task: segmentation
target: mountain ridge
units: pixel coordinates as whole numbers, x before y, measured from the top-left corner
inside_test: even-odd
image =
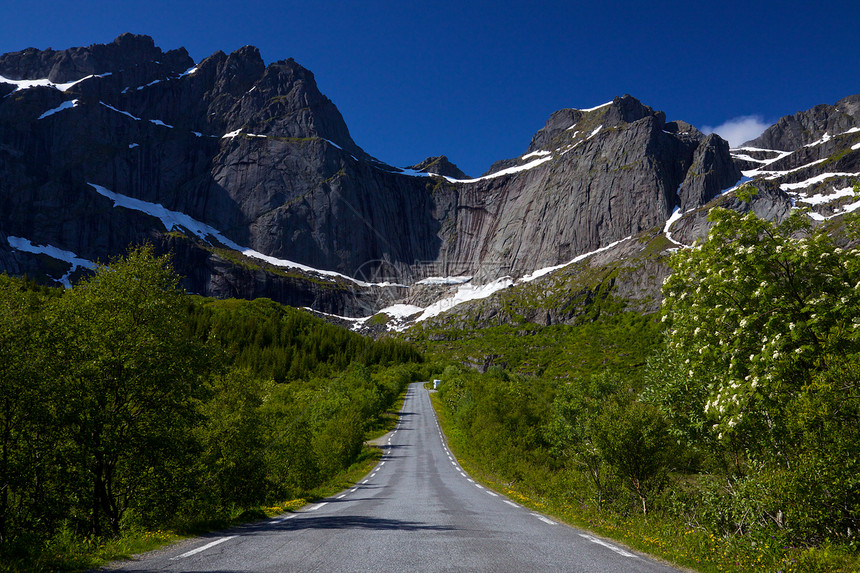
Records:
[[[740,181],[743,171],[758,177],[764,164],[788,172],[787,164],[806,160],[796,152],[730,150],[726,142],[624,95],[595,108],[558,110],[532,138],[525,155],[496,162],[482,177],[470,179],[443,155],[401,170],[370,156],[354,141],[336,105],[320,91],[312,73],[289,58],[265,65],[257,49],[247,45],[228,55],[218,51],[195,65],[184,49],[161,51],[149,37],[124,34],[111,43],[57,52],[30,49],[0,56],[0,245],[0,269],[56,281],[79,269],[46,264],[45,255],[13,248],[9,236],[70,253],[83,260],[104,260],[123,251],[128,244],[149,241],[174,253],[187,290],[213,296],[266,297],[332,314],[366,317],[409,296],[398,285],[412,285],[430,277],[470,277],[474,286],[553,267],[635,236],[673,226],[674,237],[688,245],[707,230],[702,211]],[[791,144],[796,125],[823,125],[808,138],[855,124],[853,95],[808,117],[802,115],[770,138]],[[787,190],[761,184],[757,210],[777,217],[792,200]],[[848,129],[804,150],[822,162],[853,136]],[[194,232],[153,215],[153,205],[187,217],[218,233]],[[423,304],[457,289],[457,281],[448,286],[424,287]],[[833,163],[855,173],[853,150]],[[360,280],[336,279],[313,268],[337,272]],[[93,191],[97,186],[122,199],[121,204]]]

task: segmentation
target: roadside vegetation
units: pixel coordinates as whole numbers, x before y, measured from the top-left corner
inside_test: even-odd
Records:
[[[156,257],[146,246],[95,270],[95,274],[67,290],[48,289],[0,275],[0,569],[15,571],[80,570],[190,534],[292,509],[355,480],[375,463],[375,449],[362,446],[367,438],[383,433],[394,419],[389,412],[410,382],[420,378],[422,357],[409,343],[388,340],[376,342],[265,299],[215,301],[183,294],[167,257]]]
[[[857,222],[848,219],[835,237],[827,226],[812,227],[800,211],[779,225],[718,208],[710,215],[714,224],[707,241],[672,256],[673,274],[665,281],[663,312],[649,317],[620,313],[588,325],[531,329],[526,325],[462,333],[466,340],[456,361],[449,360],[453,343],[438,333],[425,332],[421,341],[442,382],[434,401],[456,454],[466,468],[513,499],[692,569],[703,571],[860,571],[860,254]],[[484,373],[463,364],[476,364],[483,349],[493,360]]]

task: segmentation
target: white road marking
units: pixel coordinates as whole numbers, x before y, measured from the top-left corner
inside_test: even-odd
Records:
[[[272,523],[279,523],[289,519],[292,519],[296,517],[296,514],[290,514],[290,515],[279,517],[271,520]]]
[[[504,502],[505,503],[513,507],[520,507],[519,505],[509,500],[503,500]]]
[[[327,502],[321,502],[323,503],[316,504],[316,505],[309,508],[308,509],[307,511],[313,511],[317,510],[321,508],[327,504]]]
[[[380,466],[385,465],[386,462],[384,461],[383,460],[380,464]]]
[[[626,557],[635,558],[636,556],[620,548],[605,542],[597,538],[590,535],[584,534],[578,534],[582,537],[594,543],[605,547],[621,555]]]
[[[485,491],[490,495],[495,497],[499,497],[497,496],[499,495],[491,491]]]
[[[485,489],[484,486],[481,485],[476,483],[475,485],[480,489]]]
[[[358,488],[357,487],[352,489],[351,488],[350,493],[352,493],[356,492]]]
[[[339,496],[335,499],[341,499],[345,497],[346,497],[347,494],[343,494]]]
[[[365,484],[369,481],[367,479],[365,480],[359,483],[361,484]]]
[[[470,479],[472,478],[467,478],[467,481],[474,484],[475,483],[474,480]]]
[[[376,473],[377,472],[375,472],[371,474],[370,477],[371,478],[375,477]]]
[[[541,516],[539,516],[538,519],[546,523],[551,525],[555,525],[556,523],[553,521],[545,517]]]
[[[459,472],[462,477],[466,477],[466,474],[462,472]]]
[[[171,560],[175,560],[189,557],[196,554],[206,550],[219,544],[234,538],[238,536],[233,536],[225,537],[218,539],[203,546],[197,548],[193,550],[189,551],[171,559]]]

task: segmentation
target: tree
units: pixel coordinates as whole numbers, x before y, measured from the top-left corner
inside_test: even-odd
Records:
[[[808,392],[813,376],[833,368],[835,358],[860,351],[857,334],[860,326],[860,250],[840,248],[824,227],[813,228],[804,212],[796,211],[782,223],[767,222],[751,214],[744,215],[718,208],[710,212],[713,225],[706,242],[676,253],[670,263],[674,270],[663,285],[667,344],[690,379],[708,388],[705,409],[719,438],[752,438],[753,442],[785,443],[788,404]]]
[[[857,387],[860,370],[860,248],[842,246],[831,232],[852,244],[858,237],[855,219],[845,218],[841,229],[823,225],[814,228],[803,211],[796,211],[780,224],[716,208],[709,215],[714,224],[705,242],[677,253],[670,262],[674,270],[663,286],[667,352],[653,361],[649,398],[664,411],[690,443],[706,444],[709,430],[719,447],[730,453],[734,467],[726,483],[745,486],[730,488],[734,507],[746,507],[742,522],[783,528],[796,543],[815,543],[838,537],[851,537],[860,525],[860,482],[857,477],[860,436],[860,394]]]
[[[150,246],[142,246],[96,270],[94,275],[69,290],[51,309],[50,330],[53,334],[53,371],[62,391],[61,414],[65,429],[75,446],[69,462],[69,474],[84,476],[88,484],[88,514],[91,534],[101,534],[105,522],[116,535],[124,514],[147,485],[164,482],[163,472],[180,471],[182,464],[171,463],[185,452],[195,414],[195,399],[199,394],[207,366],[203,346],[185,337],[183,295],[167,257],[156,257]],[[160,491],[161,504],[170,504],[169,491]],[[145,496],[151,503],[155,494],[151,491]]]

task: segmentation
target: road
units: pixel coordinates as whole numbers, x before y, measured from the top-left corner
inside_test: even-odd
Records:
[[[368,476],[355,487],[292,514],[183,542],[142,556],[137,560],[112,565],[110,571],[139,572],[237,572],[336,571],[367,572],[408,571],[470,571],[517,572],[536,571],[603,572],[665,572],[677,570],[534,512],[475,482],[461,469],[447,447],[423,385],[414,383],[408,390],[398,426],[384,441],[384,456]]]

